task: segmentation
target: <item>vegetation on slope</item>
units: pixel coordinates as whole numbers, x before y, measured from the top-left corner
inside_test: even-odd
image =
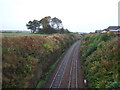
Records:
[[[28,36],[14,37],[8,38],[10,37],[2,37],[2,47],[3,73],[3,88],[16,88],[14,87],[21,88],[28,88],[26,87],[32,88],[36,87],[42,76],[50,67],[62,54],[65,50],[67,48],[76,40],[80,38],[80,35],[76,34],[53,34],[55,35],[50,35],[32,36]]]
[[[120,43],[118,39],[120,39],[120,38],[116,37],[115,38],[113,34],[95,34],[91,35],[86,35],[83,39],[80,50],[81,50],[82,57],[83,61],[82,59],[83,68],[86,78],[88,82],[88,87],[93,88],[120,88]]]

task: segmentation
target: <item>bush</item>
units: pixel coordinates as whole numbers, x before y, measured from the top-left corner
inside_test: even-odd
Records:
[[[3,37],[2,40],[3,49],[2,50],[3,54],[2,58],[3,62],[3,80],[2,85],[3,83],[3,88],[29,88],[34,88],[40,80],[42,76],[49,68],[61,55],[66,49],[67,48],[69,44],[73,43],[73,41],[75,41],[80,38],[80,35],[77,34],[77,35],[74,34],[71,39],[72,40],[68,40],[70,36],[69,34],[53,34],[55,35],[33,36],[29,36],[11,37]]]
[[[88,81],[88,84],[90,88],[106,88],[114,86],[119,87],[119,85],[110,84],[110,82],[120,82],[119,76],[120,74],[118,71],[120,69],[118,69],[120,65],[119,60],[120,56],[117,54],[120,53],[120,48],[119,50],[118,46],[120,43],[119,41],[118,43],[118,38],[111,34],[98,34],[96,35],[86,35],[83,40],[81,46],[80,50],[82,55],[83,61],[82,59],[83,68],[86,77]]]
[[[116,89],[115,90],[120,88],[120,82],[109,82],[106,86],[106,88],[114,88]],[[113,90],[114,90],[114,89],[113,89]]]

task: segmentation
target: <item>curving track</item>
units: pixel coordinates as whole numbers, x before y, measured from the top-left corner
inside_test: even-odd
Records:
[[[80,51],[79,53],[80,49],[79,51],[80,45],[80,40],[76,42],[75,42],[66,53],[60,64],[59,64],[54,73],[50,78],[50,79],[46,85],[44,86],[47,88],[84,88],[85,86],[83,82],[83,75],[80,65]]]

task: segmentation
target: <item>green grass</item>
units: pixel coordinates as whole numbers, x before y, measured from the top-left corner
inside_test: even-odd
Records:
[[[45,80],[40,80],[40,81],[37,86],[36,88],[40,88],[45,82]]]
[[[2,37],[11,37],[24,36],[37,36],[46,35],[44,34],[37,34],[25,33],[2,33]]]

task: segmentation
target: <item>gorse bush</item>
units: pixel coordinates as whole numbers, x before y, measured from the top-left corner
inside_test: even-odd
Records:
[[[113,90],[119,89],[120,87],[120,82],[110,82],[105,86],[108,88],[115,88]]]
[[[112,82],[120,82],[120,72],[118,71],[120,68],[120,58],[119,53],[120,55],[120,51],[119,47],[120,43],[118,39],[119,39],[118,37],[114,37],[114,35],[110,34],[97,34],[93,35],[86,35],[83,39],[80,50],[81,50],[82,57],[83,61],[82,62],[85,75],[88,81],[88,86],[91,88],[112,88],[112,85],[108,83]],[[116,87],[120,85],[118,85],[114,85],[114,87]]]
[[[47,71],[50,66],[54,63],[69,46],[70,45],[76,40],[80,38],[80,35],[74,34],[71,39],[68,38],[72,35],[68,34],[55,34],[53,35],[35,36],[30,36],[12,37],[2,37],[2,51],[3,75],[3,83],[2,81],[3,88],[25,88],[30,87],[34,88],[40,80],[41,77],[43,73]]]
[[[111,39],[114,35],[112,34],[103,34],[99,35],[96,35],[86,36],[83,40],[87,42],[83,42],[83,45],[87,45],[83,47],[87,49],[83,49],[82,53],[83,52],[85,51],[86,52],[82,55],[85,57],[89,56],[90,55],[98,48],[102,48],[103,44],[107,41]]]

